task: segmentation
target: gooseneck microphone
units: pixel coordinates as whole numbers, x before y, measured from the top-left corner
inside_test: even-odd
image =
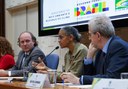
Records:
[[[44,60],[53,52],[59,48],[59,46],[57,46],[47,55],[44,59]]]
[[[60,47],[58,46],[56,46],[48,55],[43,58],[41,56],[41,58],[44,63],[46,59],[50,54],[51,56],[51,52],[52,53]],[[40,63],[39,60],[36,60],[33,62]]]
[[[51,53],[52,53],[60,47],[58,46],[56,46],[48,55],[43,58],[42,59],[44,63],[46,59]],[[39,64],[36,65],[29,69],[28,73],[34,69],[36,69],[36,66]],[[28,76],[23,75],[24,79],[23,77],[23,81],[27,81]],[[39,63],[41,63],[37,60],[33,62]]]

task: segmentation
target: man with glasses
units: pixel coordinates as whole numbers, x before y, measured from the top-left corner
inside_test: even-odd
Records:
[[[102,15],[94,17],[90,20],[88,26],[89,24],[89,32],[88,30],[89,36],[90,41],[91,39],[91,45],[90,43],[88,52],[87,57],[84,61],[85,66],[88,66],[88,69],[92,70],[92,75],[83,75],[79,78],[70,73],[63,73],[61,76],[61,77],[65,82],[69,82],[77,84],[91,84],[94,78],[120,78],[120,74],[123,72],[128,72],[128,43],[123,40],[119,37],[115,35],[115,30],[113,25],[112,24],[111,19],[106,16]],[[95,53],[97,55],[94,57]]]

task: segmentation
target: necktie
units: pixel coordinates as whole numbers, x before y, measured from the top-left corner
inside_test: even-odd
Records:
[[[101,64],[100,69],[100,74],[104,74],[104,69],[105,57],[105,53],[103,52],[101,52],[100,59],[100,66]]]
[[[21,68],[23,68],[25,63],[25,59],[26,59],[28,55],[26,54],[25,53],[21,63]]]

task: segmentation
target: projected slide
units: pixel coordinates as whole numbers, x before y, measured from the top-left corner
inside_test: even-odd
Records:
[[[94,16],[100,14],[105,14],[111,17],[112,20],[128,18],[128,0],[42,0],[42,9],[39,10],[42,10],[42,15],[41,13],[42,19],[42,30],[47,30],[51,28],[56,28],[67,25],[71,25],[75,26],[76,25],[87,24],[88,20],[92,18]]]

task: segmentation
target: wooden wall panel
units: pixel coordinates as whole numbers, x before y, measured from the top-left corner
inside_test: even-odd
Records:
[[[5,36],[5,0],[0,0],[0,36]]]

